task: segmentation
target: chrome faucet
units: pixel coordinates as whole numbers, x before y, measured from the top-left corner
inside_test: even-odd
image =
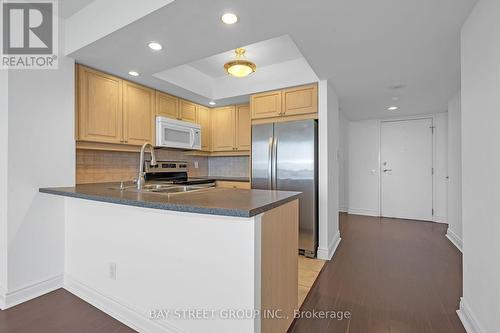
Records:
[[[149,146],[150,148],[151,158],[150,165],[152,166],[156,166],[157,164],[154,148],[149,142],[146,142],[142,145],[140,153],[139,171],[137,180],[136,185],[138,190],[142,189],[145,182],[144,161],[144,156],[146,147]]]

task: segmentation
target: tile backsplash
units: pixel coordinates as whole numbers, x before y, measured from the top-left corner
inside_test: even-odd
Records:
[[[104,182],[125,181],[131,180],[137,177],[139,158],[139,153],[92,150],[77,149],[76,154],[76,183],[79,184]],[[157,149],[156,154],[158,160],[171,160],[184,161],[188,162],[188,172],[191,177],[208,175],[208,158],[201,156],[192,156],[188,155],[183,151],[171,149]],[[195,161],[198,161],[198,169],[195,168]]]
[[[249,157],[245,156],[232,156],[228,157],[208,157],[208,176],[241,177],[250,177],[250,172]]]

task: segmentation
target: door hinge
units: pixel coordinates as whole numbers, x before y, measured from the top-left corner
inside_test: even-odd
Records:
[[[434,175],[434,169],[432,166],[431,170],[431,174]]]
[[[430,128],[433,135],[434,133],[435,126],[430,126]]]
[[[434,216],[434,209],[432,208],[431,212],[432,210],[432,216]]]

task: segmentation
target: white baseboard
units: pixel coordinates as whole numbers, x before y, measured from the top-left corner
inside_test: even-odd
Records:
[[[369,216],[380,217],[380,212],[377,210],[373,210],[354,208],[348,208],[347,212],[350,214],[359,215]]]
[[[477,320],[477,318],[474,314],[469,305],[462,296],[461,298],[459,311],[458,309],[457,313],[467,333],[485,333],[486,331],[482,328]]]
[[[5,307],[5,293],[6,293],[4,288],[1,285],[0,287],[0,310],[4,309]]]
[[[447,217],[445,216],[434,216],[433,218],[433,222],[440,223],[447,223]]]
[[[43,295],[58,289],[62,287],[63,278],[62,275],[59,275],[54,277],[47,280],[43,281],[24,287],[14,291],[5,293],[3,296],[0,296],[0,305],[3,310],[7,309],[22,303]]]
[[[339,212],[347,213],[348,212],[348,208],[345,206],[339,206]]]
[[[453,245],[455,245],[460,252],[463,252],[463,243],[461,238],[454,232],[449,228],[448,227],[446,237],[450,240]]]
[[[337,232],[333,238],[329,243],[328,249],[326,249],[318,247],[317,252],[317,257],[318,259],[327,260],[331,260],[339,245],[341,240],[340,233],[338,230]]]
[[[186,332],[163,320],[161,322],[149,319],[146,314],[121,303],[80,282],[66,274],[64,277],[64,288],[68,291],[104,312],[122,323],[139,332],[158,333],[186,333]]]

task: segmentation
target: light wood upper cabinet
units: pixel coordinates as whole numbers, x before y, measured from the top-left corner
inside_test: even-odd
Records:
[[[78,72],[78,94],[77,98],[78,102],[78,140],[111,143],[119,143],[123,141],[122,134],[122,80],[115,77],[98,72],[79,65]]]
[[[294,115],[306,114],[311,113],[317,113],[317,105],[318,101],[317,94],[317,85],[315,84],[287,89],[282,91],[283,107],[283,115],[287,116]]]
[[[196,109],[197,105],[193,103],[184,100],[180,100],[180,106],[178,118],[180,120],[192,122],[196,122]]]
[[[201,127],[201,149],[204,151],[211,151],[211,113],[210,109],[200,105],[197,105],[197,122]]]
[[[156,91],[156,115],[161,116],[177,119],[179,114],[179,99],[176,97]]]
[[[281,90],[262,93],[252,95],[250,101],[251,112],[252,120],[271,118],[276,118],[268,121],[286,121],[285,117],[290,117],[290,120],[306,119],[317,118],[318,106],[318,92],[317,83],[308,85],[290,88]],[[264,119],[259,122],[266,122]]]
[[[230,151],[234,150],[235,146],[235,106],[228,106],[213,109],[211,117],[212,119],[212,151]]]
[[[248,104],[244,105],[236,105],[236,146],[237,150],[250,150],[251,144],[251,123],[250,108]]]
[[[281,91],[275,91],[271,92],[268,92],[257,94],[251,96],[250,101],[252,115],[252,119],[256,119],[274,117],[280,116],[282,112],[282,105],[281,107],[282,99],[282,95]]]
[[[147,142],[154,144],[155,108],[155,91],[151,89],[130,82],[124,81],[123,86],[123,129],[124,133],[123,137],[124,143],[135,145],[141,145]]]

